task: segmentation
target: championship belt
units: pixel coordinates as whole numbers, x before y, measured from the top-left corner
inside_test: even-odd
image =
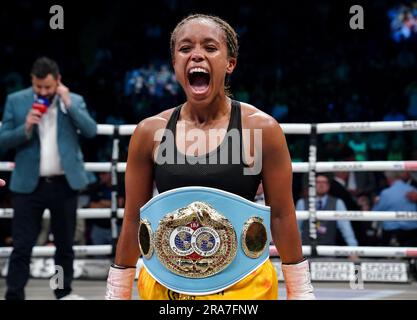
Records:
[[[243,279],[263,264],[269,258],[270,228],[270,208],[265,206],[254,203],[234,194],[213,188],[203,187],[183,187],[164,192],[154,197],[140,209],[140,222],[138,238],[144,266],[150,275],[162,285],[176,292],[191,295],[206,295],[215,293],[223,290]]]

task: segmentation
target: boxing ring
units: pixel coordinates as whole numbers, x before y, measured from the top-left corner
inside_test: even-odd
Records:
[[[365,161],[343,162],[317,162],[317,142],[319,134],[336,133],[408,131],[417,130],[417,121],[394,121],[392,122],[361,122],[339,123],[297,124],[280,124],[285,134],[310,135],[308,162],[297,162],[292,164],[293,173],[307,173],[309,182],[308,195],[308,210],[295,212],[298,220],[308,220],[311,246],[303,246],[303,254],[309,258],[313,285],[315,286],[317,299],[360,299],[362,293],[363,299],[380,299],[396,297],[400,299],[417,299],[417,286],[410,270],[415,266],[417,255],[417,247],[323,246],[317,244],[316,220],[385,221],[417,221],[417,212],[329,211],[317,211],[315,206],[316,192],[315,183],[316,173],[323,172],[348,171],[417,171],[417,161]],[[124,209],[117,208],[117,174],[125,172],[127,164],[119,161],[119,144],[121,136],[128,136],[132,134],[137,125],[98,125],[98,134],[110,136],[113,142],[111,162],[85,162],[86,170],[93,172],[111,172],[112,180],[111,209],[77,209],[77,217],[81,219],[104,218],[111,220],[113,243],[108,245],[73,246],[76,257],[75,275],[74,288],[77,292],[77,285],[84,290],[79,293],[93,299],[100,299],[104,292],[106,275],[111,259],[115,252],[115,245],[118,237],[117,218],[123,218]],[[7,267],[7,259],[12,251],[12,247],[0,247],[0,260],[4,260],[0,267],[0,294],[3,299],[4,278]],[[56,249],[52,246],[35,246],[32,253],[33,260],[44,258],[50,260]],[[285,297],[282,273],[279,266],[279,254],[271,244],[269,251],[278,272],[280,281],[280,298]],[[10,219],[13,215],[12,208],[0,208],[0,219]],[[0,171],[13,171],[14,162],[0,162]],[[52,264],[43,276],[31,274],[33,278],[47,278],[53,275],[55,271]],[[109,258],[100,260],[89,258],[97,255]],[[35,280],[31,281],[34,285],[47,286]],[[359,257],[358,261],[350,261],[349,256]],[[88,287],[97,294],[88,295]],[[138,271],[142,265],[141,259],[138,260]],[[44,218],[48,217],[49,213],[47,209],[44,214]]]

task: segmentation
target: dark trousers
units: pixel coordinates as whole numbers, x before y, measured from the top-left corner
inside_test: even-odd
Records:
[[[63,280],[63,288],[59,288],[54,290],[56,298],[60,298],[70,293],[73,276],[73,266],[74,256],[73,247],[76,220],[77,200],[78,192],[71,189],[68,184],[65,176],[58,176],[51,178],[40,178],[38,186],[33,193],[29,194],[14,193],[12,197],[12,203],[14,211],[12,226],[13,250],[10,257],[7,279],[7,286],[6,299],[25,299],[24,289],[29,277],[31,256],[32,248],[36,243],[41,227],[42,217],[44,209],[48,208],[51,211],[50,224],[56,248],[55,257],[55,265],[62,267],[64,279]]]

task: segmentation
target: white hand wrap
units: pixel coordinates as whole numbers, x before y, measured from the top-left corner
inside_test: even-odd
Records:
[[[285,281],[287,293],[287,300],[312,300],[316,299],[313,292],[313,287],[311,281],[308,261],[305,260],[297,264],[282,264],[282,269]]]
[[[107,280],[107,284],[105,298],[107,300],[129,300],[131,299],[133,283],[135,278],[136,270],[135,268],[121,268],[110,266],[109,272]]]

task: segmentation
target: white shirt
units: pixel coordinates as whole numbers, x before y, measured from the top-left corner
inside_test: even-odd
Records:
[[[357,186],[355,174],[354,172],[350,172],[349,175],[347,189],[350,190],[356,190],[357,188]]]
[[[336,181],[344,187],[346,187],[346,181],[338,177],[334,177],[335,182]]]
[[[56,96],[53,101],[49,107],[47,112],[44,113],[38,126],[39,131],[40,145],[40,176],[43,177],[55,175],[59,175],[64,174],[62,167],[58,148],[57,137],[57,112],[58,114],[57,104],[58,100]]]

